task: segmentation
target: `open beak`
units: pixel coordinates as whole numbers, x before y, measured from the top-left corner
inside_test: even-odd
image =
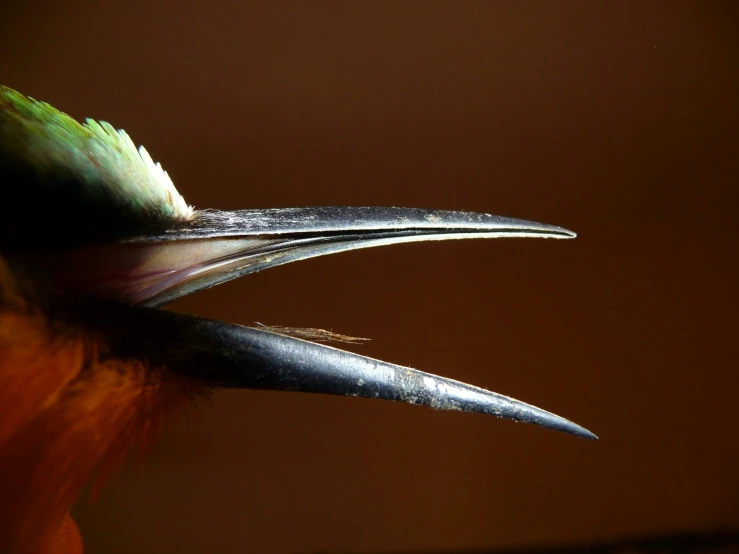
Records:
[[[256,271],[299,260],[355,249],[417,241],[511,237],[573,238],[577,235],[560,227],[485,214],[398,208],[334,207],[199,212],[193,221],[155,235],[134,238],[115,246],[116,255],[110,256],[110,247],[90,247],[77,254],[96,261],[85,287],[142,307],[131,311],[120,348],[132,345],[158,354],[170,369],[196,377],[214,386],[308,392],[392,400],[446,410],[476,412],[536,425],[591,439],[598,437],[575,423],[525,403],[457,381],[390,364],[267,329],[250,328],[152,309],[195,292]],[[104,256],[94,249],[105,248]]]

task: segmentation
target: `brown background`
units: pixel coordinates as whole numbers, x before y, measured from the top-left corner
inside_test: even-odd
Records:
[[[737,268],[739,147],[739,2],[523,2],[194,2],[22,3],[0,16],[0,81],[79,117],[102,118],[128,130],[168,170],[187,199],[197,207],[239,208],[337,204],[410,206],[484,211],[545,221],[577,230],[576,241],[516,241],[444,243],[377,249],[309,261],[254,275],[178,303],[175,309],[236,322],[319,327],[374,339],[360,352],[457,378],[521,398],[576,420],[602,436],[599,444],[475,415],[435,412],[381,402],[244,391],[217,394],[213,406],[172,430],[140,468],[119,474],[94,505],[82,500],[76,511],[90,553],[375,551],[521,545],[614,537],[622,534],[739,526],[737,363]]]

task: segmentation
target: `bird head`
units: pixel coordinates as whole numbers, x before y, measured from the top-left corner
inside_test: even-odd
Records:
[[[397,401],[444,410],[474,412],[537,425],[586,438],[596,437],[576,424],[529,404],[454,380],[365,357],[319,342],[322,338],[340,342],[347,338],[320,330],[240,326],[160,309],[178,298],[248,274],[291,262],[356,249],[419,241],[506,237],[573,238],[576,234],[556,226],[478,213],[383,207],[319,207],[231,211],[197,210],[187,204],[163,169],[122,130],[89,119],[83,125],[52,107],[0,86],[0,177],[5,205],[0,222],[0,515],[13,530],[0,535],[0,551],[31,550],[53,535],[92,474],[108,475],[135,446],[151,444],[162,421],[218,388],[260,389],[341,395]]]

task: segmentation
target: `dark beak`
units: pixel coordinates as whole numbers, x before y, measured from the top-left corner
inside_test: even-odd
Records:
[[[593,433],[568,420],[520,401],[454,380],[377,360],[324,345],[268,331],[225,323],[149,308],[136,308],[116,318],[113,349],[136,357],[145,356],[152,362],[159,363],[180,374],[195,378],[213,387],[240,388],[326,394],[388,400],[429,407],[434,409],[473,412],[536,425],[590,439],[598,439]],[[110,322],[110,313],[106,311],[101,319]]]
[[[171,253],[173,245],[179,245],[186,260],[162,279],[148,282],[138,293],[137,303],[149,306],[161,306],[181,297],[254,272],[291,262],[329,254],[364,248],[412,242],[466,239],[539,237],[564,239],[574,238],[576,234],[563,228],[534,222],[479,213],[429,210],[405,208],[363,207],[311,207],[227,212],[214,210],[199,212],[193,223],[156,235],[131,239],[132,244],[166,244]],[[199,259],[193,258],[192,247],[207,243],[211,248],[198,250]]]
[[[171,369],[200,379],[214,386],[307,392],[392,400],[439,409],[475,412],[528,423],[594,440],[596,436],[574,423],[528,404],[453,380],[386,363],[277,332],[222,323],[146,308],[134,310],[126,343],[158,354]],[[169,263],[176,258],[175,270],[157,273],[160,277],[143,281],[136,303],[151,307],[160,306],[185,295],[260,270],[298,260],[355,249],[414,241],[511,237],[572,238],[575,234],[559,227],[484,214],[395,208],[330,207],[199,213],[194,222],[155,236],[141,237],[127,242],[130,247],[167,250]],[[180,257],[170,255],[176,247],[183,249]]]

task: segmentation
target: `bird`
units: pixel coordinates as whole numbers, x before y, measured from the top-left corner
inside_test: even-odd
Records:
[[[104,121],[88,119],[81,123],[50,105],[4,86],[0,86],[0,183],[5,204],[0,221],[0,553],[82,552],[82,544],[69,512],[88,481],[103,482],[128,456],[147,451],[164,423],[223,388],[291,391],[389,400],[444,410],[475,412],[532,424],[589,439],[598,437],[571,421],[512,398],[448,378],[358,355],[337,347],[353,338],[317,329],[239,325],[161,309],[174,300],[245,275],[300,260],[357,249],[422,241],[519,237],[572,239],[576,233],[553,225],[480,213],[410,208],[341,206],[237,210],[194,209],[179,193],[166,171],[125,132]]]

